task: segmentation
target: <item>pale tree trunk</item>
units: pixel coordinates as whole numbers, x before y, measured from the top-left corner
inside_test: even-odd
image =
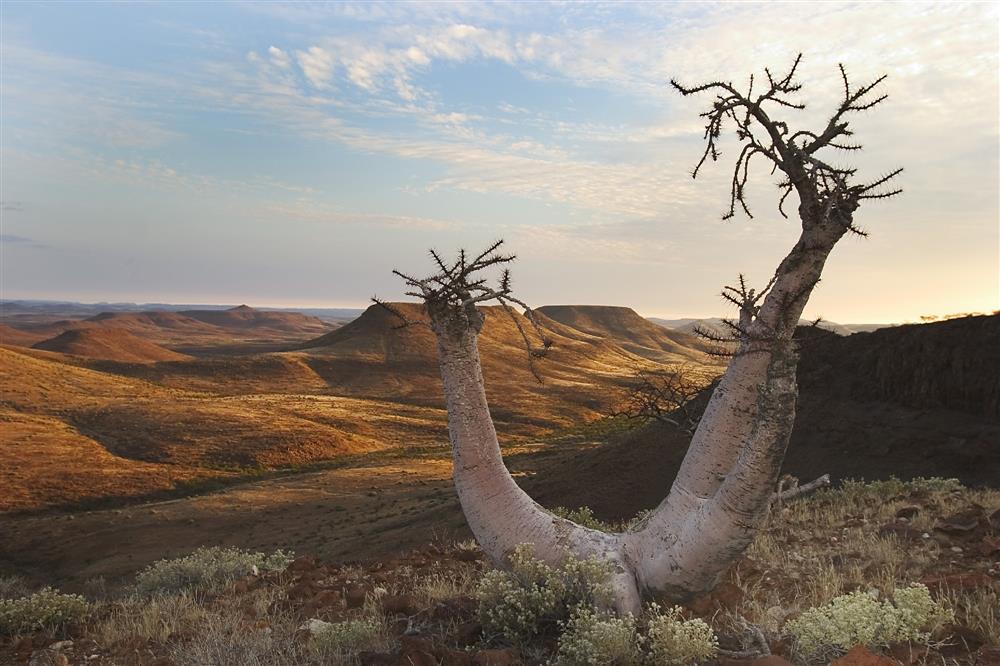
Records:
[[[422,280],[398,274],[427,305],[438,344],[454,460],[454,478],[462,507],[474,535],[490,558],[500,566],[519,543],[533,544],[537,557],[555,565],[570,554],[583,558],[595,556],[613,563],[617,610],[637,613],[643,597],[683,598],[709,589],[747,547],[765,517],[794,424],[797,356],[792,335],[834,245],[849,231],[864,234],[853,225],[853,214],[862,200],[891,198],[901,191],[882,188],[903,170],[898,169],[868,184],[851,184],[855,170],[834,167],[816,156],[821,149],[860,150],[860,145],[849,142],[847,114],[870,109],[886,98],[873,92],[885,77],[853,90],[842,67],[844,99],[823,130],[791,132],[787,123],[770,119],[763,104],[794,110],[805,107],[789,99],[802,87],[794,81],[798,58],[786,76],[776,77],[768,70],[766,91],[741,93],[729,83],[717,81],[689,88],[670,82],[683,95],[711,92],[716,96],[706,117],[706,149],[695,171],[720,154],[716,145],[723,123],[734,122],[743,147],[735,163],[728,219],[739,205],[749,216],[743,190],[752,158],[765,159],[784,175],[782,203],[792,191],[798,194],[802,235],[778,268],[762,299],[742,283],[733,302],[740,307],[739,347],[709,403],[667,498],[640,524],[624,534],[604,534],[551,515],[515,484],[504,464],[487,403],[477,343],[484,317],[475,304],[495,299],[513,317],[511,304],[527,307],[511,295],[509,271],[504,270],[497,289],[486,287],[479,271],[509,263],[515,257],[498,253],[502,240],[471,260],[463,251],[452,265],[431,251],[440,272]],[[514,318],[532,359],[534,351],[523,326]],[[763,129],[767,138],[761,139],[752,128]],[[532,318],[536,333],[544,336]]]
[[[503,462],[494,425],[490,417],[477,342],[483,314],[474,310],[429,309],[436,334],[453,451],[455,485],[470,528],[486,554],[500,566],[519,543],[533,544],[536,556],[555,565],[571,553],[578,557],[596,556],[613,563],[616,605],[620,611],[638,612],[643,595],[682,598],[710,588],[751,540],[769,505],[794,420],[796,355],[790,337],[838,233],[806,233],[781,265],[774,286],[761,307],[759,327],[763,340],[748,342],[731,363],[695,433],[691,448],[668,498],[635,530],[622,534],[605,534],[555,516],[536,503],[516,484]]]
[[[794,422],[796,356],[791,339],[806,302],[836,241],[844,234],[840,228],[808,224],[799,241],[779,267],[773,286],[750,330],[762,339],[743,342],[712,396],[668,496],[637,529],[623,538],[626,557],[635,570],[641,592],[654,594],[667,592],[680,598],[712,588],[726,568],[746,547],[767,511]],[[788,410],[789,419],[779,419],[771,407],[778,404]]]
[[[494,425],[489,413],[477,341],[482,314],[477,312],[467,314],[478,319],[469,326],[455,326],[453,321],[441,318],[454,315],[440,313],[436,318],[432,310],[432,320],[438,343],[441,371],[448,414],[449,433],[453,452],[454,482],[465,517],[478,543],[495,564],[502,566],[518,544],[533,544],[535,557],[554,565],[560,564],[569,552],[581,558],[596,557],[611,562],[613,569],[612,585],[615,591],[615,605],[621,610],[638,612],[640,599],[634,576],[623,560],[618,536],[586,528],[554,515],[532,500],[513,480],[503,461]]]

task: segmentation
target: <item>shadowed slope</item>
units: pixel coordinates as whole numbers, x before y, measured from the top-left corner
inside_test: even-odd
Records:
[[[4,386],[0,417],[0,485],[0,511],[89,498],[120,497],[166,489],[178,481],[198,476],[231,477],[233,468],[270,468],[305,464],[344,455],[362,453],[415,440],[439,440],[443,435],[443,417],[437,411],[327,396],[255,395],[229,398],[162,387],[155,384],[63,363],[55,352],[0,348],[0,385]],[[36,485],[74,455],[77,465],[66,471],[66,488],[48,495]],[[118,483],[118,476],[137,480]],[[146,468],[146,463],[166,466]],[[94,445],[104,450],[95,454]]]
[[[958,478],[967,484],[1000,487],[1000,417],[996,411],[1000,379],[995,369],[1000,362],[1000,316],[994,315],[888,328],[843,337],[828,331],[805,330],[798,374],[800,389],[796,420],[783,471],[808,481],[828,472],[835,480],[850,478],[878,479],[944,476]],[[689,436],[671,426],[655,424],[636,430],[616,442],[581,452],[569,468],[551,477],[530,479],[526,484],[540,502],[568,501],[570,506],[589,505],[604,519],[618,520],[655,505],[666,495],[688,448]]]

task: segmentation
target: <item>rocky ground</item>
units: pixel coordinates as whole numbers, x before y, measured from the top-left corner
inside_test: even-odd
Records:
[[[559,629],[549,627],[529,643],[511,644],[504,636],[484,631],[475,594],[476,584],[490,567],[472,542],[433,541],[424,546],[367,563],[320,560],[300,554],[284,571],[249,573],[208,591],[175,591],[169,595],[143,596],[126,581],[93,583],[88,595],[93,603],[87,618],[57,630],[5,637],[0,645],[0,664],[302,664],[325,663],[425,665],[450,664],[544,664],[553,657]],[[805,662],[782,627],[805,610],[855,590],[889,590],[915,581],[927,585],[936,601],[954,613],[954,620],[932,628],[927,641],[840,649],[819,663],[846,665],[1000,664],[1000,491],[971,490],[946,481],[886,482],[867,484],[850,483],[775,508],[766,528],[713,592],[683,604],[685,616],[703,618],[716,632],[724,652],[708,663],[773,665]],[[371,622],[379,630],[352,652],[318,652],[311,633],[326,624],[352,620]],[[762,646],[747,639],[746,626],[759,628],[769,655],[762,655]],[[749,648],[759,654],[741,658],[726,656]],[[1,590],[9,597],[16,586],[7,578]]]

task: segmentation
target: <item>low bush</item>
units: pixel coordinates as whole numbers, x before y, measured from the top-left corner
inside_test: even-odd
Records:
[[[551,513],[558,517],[564,518],[588,528],[609,533],[624,532],[646,519],[651,512],[650,510],[643,510],[630,519],[611,523],[603,521],[596,517],[590,507],[584,506],[573,509],[559,506],[552,509]]]
[[[599,614],[590,609],[578,608],[567,622],[562,624],[563,632],[558,641],[558,651],[554,662],[555,666],[628,666],[643,663],[642,638],[638,633],[635,618],[630,614],[622,618]]]
[[[718,649],[718,640],[710,626],[700,619],[684,619],[680,607],[673,607],[664,612],[655,603],[650,605],[647,627],[647,638],[651,664],[660,665],[680,665],[702,662],[714,656]]]
[[[522,643],[570,618],[574,610],[580,607],[606,606],[610,601],[612,591],[610,585],[611,566],[608,562],[595,558],[580,560],[569,554],[560,567],[553,567],[535,558],[531,544],[520,544],[509,558],[509,570],[495,570],[485,573],[476,589],[475,595],[479,603],[480,620],[488,633],[500,634],[514,643]]]
[[[360,652],[368,650],[375,651],[386,649],[388,642],[388,630],[384,622],[377,618],[367,617],[322,625],[314,630],[310,644],[313,650],[325,659],[331,659],[335,661],[343,661]]]
[[[822,658],[847,650],[856,645],[877,648],[899,641],[926,642],[929,637],[928,630],[937,624],[949,621],[953,614],[932,599],[927,588],[919,583],[896,589],[893,596],[894,602],[878,599],[875,593],[859,591],[836,597],[824,606],[807,610],[785,625],[785,630],[794,637],[797,650],[807,659]]]
[[[47,587],[33,594],[15,599],[0,600],[0,634],[21,634],[46,630],[57,630],[82,619],[89,613],[90,605],[82,596],[62,593]]]
[[[237,548],[203,547],[184,557],[157,561],[139,573],[136,579],[136,587],[141,594],[170,593],[185,591],[211,591],[234,580],[244,577],[256,571],[283,571],[294,559],[291,553],[278,550],[270,555],[250,552]]]

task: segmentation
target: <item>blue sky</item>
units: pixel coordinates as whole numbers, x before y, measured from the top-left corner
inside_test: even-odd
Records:
[[[838,98],[838,61],[860,82],[888,72],[889,102],[856,120],[857,137],[868,147],[856,165],[874,175],[904,165],[904,197],[863,207],[857,217],[871,239],[847,239],[838,247],[807,313],[843,322],[914,320],[921,315],[1000,308],[1000,224],[998,220],[998,13],[996,4],[696,3],[591,4],[375,3],[3,3],[2,8],[2,297],[9,298],[245,303],[260,305],[362,306],[371,294],[392,298],[402,292],[389,270],[429,268],[425,249],[474,248],[502,236],[520,257],[514,276],[521,295],[532,304],[595,303],[628,305],[649,316],[708,316],[725,312],[717,291],[740,272],[764,283],[795,237],[796,227],[777,215],[772,176],[758,172],[751,198],[757,217],[721,222],[731,170],[724,159],[693,182],[688,173],[701,152],[699,114],[708,101],[677,97],[665,85],[670,78],[744,80],[751,71],[784,67],[801,50],[806,111],[788,118],[798,126],[822,125]]]

